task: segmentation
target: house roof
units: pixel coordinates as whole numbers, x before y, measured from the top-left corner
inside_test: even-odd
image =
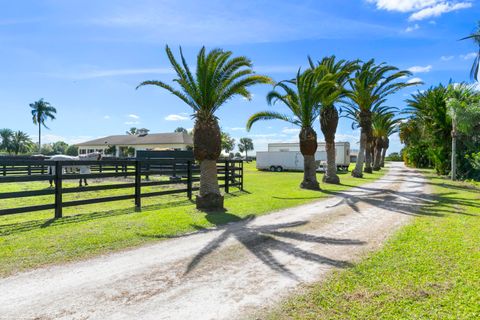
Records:
[[[193,145],[193,140],[192,136],[186,133],[180,133],[156,133],[139,136],[140,135],[114,135],[96,139],[77,144],[75,146],[102,146],[123,145],[127,146],[136,145],[150,145],[177,144]]]

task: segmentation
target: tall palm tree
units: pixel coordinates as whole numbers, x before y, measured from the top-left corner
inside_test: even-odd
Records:
[[[477,26],[477,30],[472,33],[468,36],[461,39],[459,40],[465,40],[469,39],[474,41],[478,48],[477,54],[472,65],[470,73],[470,78],[473,80],[478,81],[478,76],[480,64],[480,21],[479,21]]]
[[[55,119],[55,115],[57,111],[56,109],[43,99],[41,99],[29,105],[32,109],[31,111],[33,123],[38,126],[39,133],[38,142],[38,153],[41,149],[41,128],[42,126],[48,129],[45,123],[48,119],[53,120]]]
[[[300,149],[304,159],[304,177],[300,187],[306,189],[319,190],[320,188],[316,176],[316,170],[315,153],[318,146],[317,139],[317,135],[312,125],[319,115],[319,107],[318,107],[320,96],[331,86],[335,84],[332,82],[319,82],[317,75],[313,70],[309,69],[302,73],[298,71],[295,79],[280,82],[275,85],[273,90],[268,93],[267,98],[268,105],[273,105],[277,102],[281,102],[290,109],[293,115],[289,115],[271,111],[264,111],[256,113],[249,118],[246,126],[249,131],[253,124],[260,120],[270,120],[275,119],[285,121],[301,128],[299,135],[300,145]],[[276,91],[277,88],[281,88],[283,92]]]
[[[244,56],[232,57],[232,52],[219,49],[214,49],[207,53],[203,46],[197,55],[196,70],[195,74],[191,73],[180,47],[180,63],[176,60],[170,48],[166,45],[166,53],[171,64],[177,75],[175,81],[181,89],[177,89],[162,81],[144,81],[136,88],[147,85],[154,85],[165,89],[176,96],[193,109],[195,121],[194,130],[194,155],[196,160],[200,162],[200,189],[199,194],[196,198],[196,205],[198,209],[209,210],[223,210],[223,197],[220,192],[218,184],[216,162],[221,152],[221,132],[215,112],[229,100],[238,95],[251,99],[251,95],[248,88],[254,85],[273,82],[268,76],[254,74],[251,61]]]
[[[31,149],[34,145],[33,141],[32,141],[27,133],[21,131],[17,131],[13,133],[13,136],[11,142],[11,148],[15,155],[17,155],[20,153],[25,153],[31,150]]]
[[[447,109],[452,121],[452,126],[451,135],[452,139],[451,158],[451,179],[456,181],[457,175],[457,137],[459,133],[466,132],[471,132],[480,121],[479,112],[480,108],[478,107],[479,101],[479,95],[474,86],[464,83],[459,84],[450,84],[448,87],[447,99],[446,103]],[[472,106],[476,106],[476,108],[472,108]]]
[[[389,143],[388,137],[393,133],[398,132],[399,122],[400,120],[395,118],[396,115],[393,108],[389,108],[384,112],[380,113],[376,113],[373,115],[372,124],[373,146],[374,151],[373,155],[373,170],[378,171],[382,166],[382,155],[385,156]]]
[[[403,88],[414,85],[421,84],[421,82],[407,82],[400,80],[412,74],[410,71],[398,71],[398,68],[384,64],[386,63],[375,64],[375,61],[372,59],[361,64],[360,68],[355,72],[354,77],[349,79],[350,88],[347,94],[348,100],[345,101],[350,114],[355,115],[353,118],[361,129],[360,146],[355,168],[352,172],[352,176],[357,177],[362,177],[363,165],[365,160],[365,172],[372,172],[371,162],[372,126],[372,110],[383,105],[387,97],[392,94]]]
[[[320,98],[320,127],[325,139],[327,160],[327,168],[323,177],[323,182],[327,183],[340,184],[340,179],[336,173],[337,169],[336,163],[335,140],[335,136],[338,125],[339,118],[339,114],[335,105],[343,99],[347,93],[345,86],[348,81],[350,76],[358,67],[358,61],[335,60],[335,56],[325,57],[315,65],[309,57],[309,66],[317,72],[319,81],[333,81],[337,84],[328,88]]]
[[[0,138],[1,140],[0,145],[0,149],[9,153],[11,152],[11,141],[13,137],[13,132],[12,130],[7,128],[2,128],[4,129],[0,129]]]

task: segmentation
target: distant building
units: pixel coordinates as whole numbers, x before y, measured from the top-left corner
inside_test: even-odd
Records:
[[[121,149],[133,148],[135,157],[137,151],[142,150],[185,150],[190,149],[193,145],[193,139],[191,135],[182,132],[168,133],[154,133],[150,134],[146,132],[142,131],[135,135],[113,135],[77,144],[76,145],[79,149],[79,154],[85,154],[95,152],[99,152],[105,155],[107,150],[114,148],[114,154],[118,157],[122,155]]]

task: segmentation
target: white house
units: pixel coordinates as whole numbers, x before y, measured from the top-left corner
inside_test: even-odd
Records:
[[[135,151],[135,157],[137,151],[142,150],[187,150],[193,146],[193,140],[192,136],[186,133],[179,132],[171,133],[154,133],[150,134],[146,132],[140,132],[139,134],[133,135],[113,135],[77,144],[76,145],[79,149],[79,154],[84,154],[94,152],[99,152],[105,155],[105,151],[110,148],[115,147],[115,155],[118,157],[122,148],[133,148]]]

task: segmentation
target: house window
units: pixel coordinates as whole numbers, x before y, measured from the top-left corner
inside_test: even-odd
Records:
[[[86,154],[86,149],[79,149],[79,154]]]

